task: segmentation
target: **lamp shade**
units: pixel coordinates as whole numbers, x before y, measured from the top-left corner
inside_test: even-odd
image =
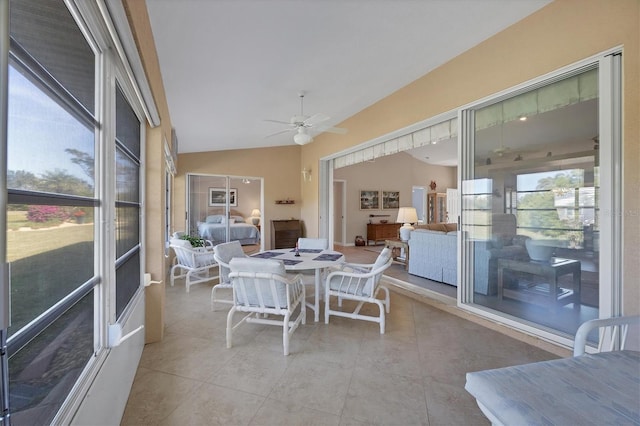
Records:
[[[418,221],[416,208],[412,207],[400,207],[398,212],[398,216],[396,222],[406,224],[415,223]]]
[[[400,207],[398,212],[397,223],[403,223],[403,225],[399,231],[401,241],[408,241],[410,237],[411,232],[415,228],[410,224],[418,221],[416,208],[412,207]]]
[[[256,226],[260,224],[260,221],[261,213],[259,209],[253,209],[251,213],[251,222]]]

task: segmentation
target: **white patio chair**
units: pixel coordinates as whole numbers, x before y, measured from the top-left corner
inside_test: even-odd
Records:
[[[338,316],[375,322],[380,323],[380,333],[384,335],[385,327],[385,310],[388,314],[390,310],[390,301],[388,289],[379,283],[383,273],[393,262],[391,249],[385,247],[379,255],[373,264],[364,264],[344,263],[341,268],[328,274],[325,283],[325,323],[328,324],[330,315]],[[342,307],[342,300],[353,300],[358,302],[352,313],[337,309],[330,309],[330,296],[336,296],[338,300],[338,307]],[[373,303],[379,306],[379,317],[360,314],[361,309],[365,303]],[[382,289],[386,295],[383,300],[377,298],[378,293]]]
[[[305,324],[306,310],[304,301],[305,297],[305,288],[299,275],[291,279],[287,279],[284,264],[281,260],[254,258],[232,258],[229,264],[231,270],[229,277],[233,286],[233,297],[234,303],[227,316],[227,328],[226,332],[227,348],[231,348],[233,330],[243,323],[247,322],[283,326],[282,334],[284,355],[289,355],[289,339],[300,323]],[[233,316],[236,311],[249,313],[241,320],[233,326]],[[282,320],[271,319],[266,316],[271,314],[283,316]],[[291,319],[299,305],[300,313],[293,319]]]
[[[298,249],[319,249],[324,250],[328,249],[328,240],[325,238],[305,238],[301,237],[297,239]]]
[[[189,241],[180,239],[171,239],[170,246],[174,251],[176,255],[176,264],[173,265],[170,271],[170,276],[171,286],[174,286],[175,278],[185,278],[186,292],[189,292],[190,286],[196,284],[218,279],[218,275],[211,274],[211,270],[219,265],[215,262],[213,250],[204,247],[200,247],[196,248],[192,247]]]
[[[214,258],[219,267],[219,283],[212,288],[211,297],[211,310],[214,310],[214,306],[215,302],[229,304],[233,304],[232,298],[222,298],[216,297],[216,292],[221,289],[232,289],[233,287],[229,277],[230,270],[229,263],[232,258],[241,257],[247,257],[243,250],[239,241],[230,241],[232,242],[222,243],[214,246]]]

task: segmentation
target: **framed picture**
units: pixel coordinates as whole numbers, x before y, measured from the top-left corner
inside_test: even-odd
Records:
[[[226,192],[225,188],[209,188],[209,206],[226,206]],[[229,191],[229,205],[232,207],[237,207],[237,189],[232,187]]]
[[[400,207],[399,198],[399,191],[382,191],[383,196],[382,197],[382,209],[397,209]]]
[[[380,209],[379,191],[375,190],[376,191],[368,190],[360,190],[360,210],[373,210]]]

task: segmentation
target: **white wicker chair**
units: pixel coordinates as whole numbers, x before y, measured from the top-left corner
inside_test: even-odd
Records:
[[[227,316],[227,328],[226,332],[227,348],[231,348],[233,330],[243,323],[247,322],[283,326],[283,343],[284,355],[289,355],[289,339],[300,323],[305,324],[306,310],[304,301],[305,297],[305,288],[299,275],[291,279],[287,279],[283,261],[274,259],[246,258],[232,258],[229,264],[231,270],[229,277],[233,286],[233,297],[234,303]],[[236,311],[249,313],[241,320],[233,326],[233,317]],[[282,320],[271,319],[266,316],[270,314],[284,316]],[[300,306],[300,313],[293,319],[294,311]]]
[[[384,248],[373,264],[360,264],[344,263],[339,270],[335,270],[327,275],[325,286],[325,323],[328,324],[330,315],[338,316],[375,322],[380,323],[380,333],[384,335],[385,327],[385,311],[389,314],[390,308],[389,290],[380,283],[382,274],[393,262],[391,249]],[[353,300],[358,302],[355,309],[351,312],[330,308],[330,296],[338,296],[338,308],[342,305],[342,300]],[[361,309],[365,303],[375,303],[379,308],[379,317],[360,314]],[[381,289],[385,294],[384,300],[378,299],[377,295]]]
[[[214,247],[214,258],[219,267],[219,283],[214,286],[211,293],[211,310],[214,310],[215,303],[233,304],[232,298],[220,298],[216,296],[216,292],[221,289],[232,289],[233,286],[229,278],[230,269],[229,264],[232,258],[241,257],[247,257],[243,250],[239,241],[233,241],[219,244]]]
[[[174,282],[176,278],[185,278],[186,292],[189,292],[190,286],[196,284],[218,279],[218,275],[211,274],[211,269],[216,268],[217,264],[215,261],[213,251],[205,247],[200,247],[196,248],[192,247],[189,241],[180,239],[171,239],[170,246],[174,251],[176,255],[176,264],[173,265],[170,271],[170,276],[171,286],[174,286]]]

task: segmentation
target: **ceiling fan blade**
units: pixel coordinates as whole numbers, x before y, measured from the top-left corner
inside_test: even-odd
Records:
[[[282,124],[291,125],[291,123],[287,121],[276,120],[266,119],[262,121],[277,123]]]
[[[296,130],[297,129],[292,128],[290,129],[283,130],[269,135],[268,135],[263,138],[269,138],[280,134],[292,132]]]
[[[325,132],[339,134],[346,134],[348,130],[345,128],[336,127],[328,126],[319,126],[315,128],[314,129],[315,133],[321,133]]]
[[[314,126],[330,119],[330,117],[324,114],[320,113],[318,113],[308,118],[303,121],[304,126],[311,127],[309,126]]]
[[[345,128],[333,127],[329,127],[327,128],[318,130],[321,132],[326,132],[338,134],[345,134],[349,131]]]

